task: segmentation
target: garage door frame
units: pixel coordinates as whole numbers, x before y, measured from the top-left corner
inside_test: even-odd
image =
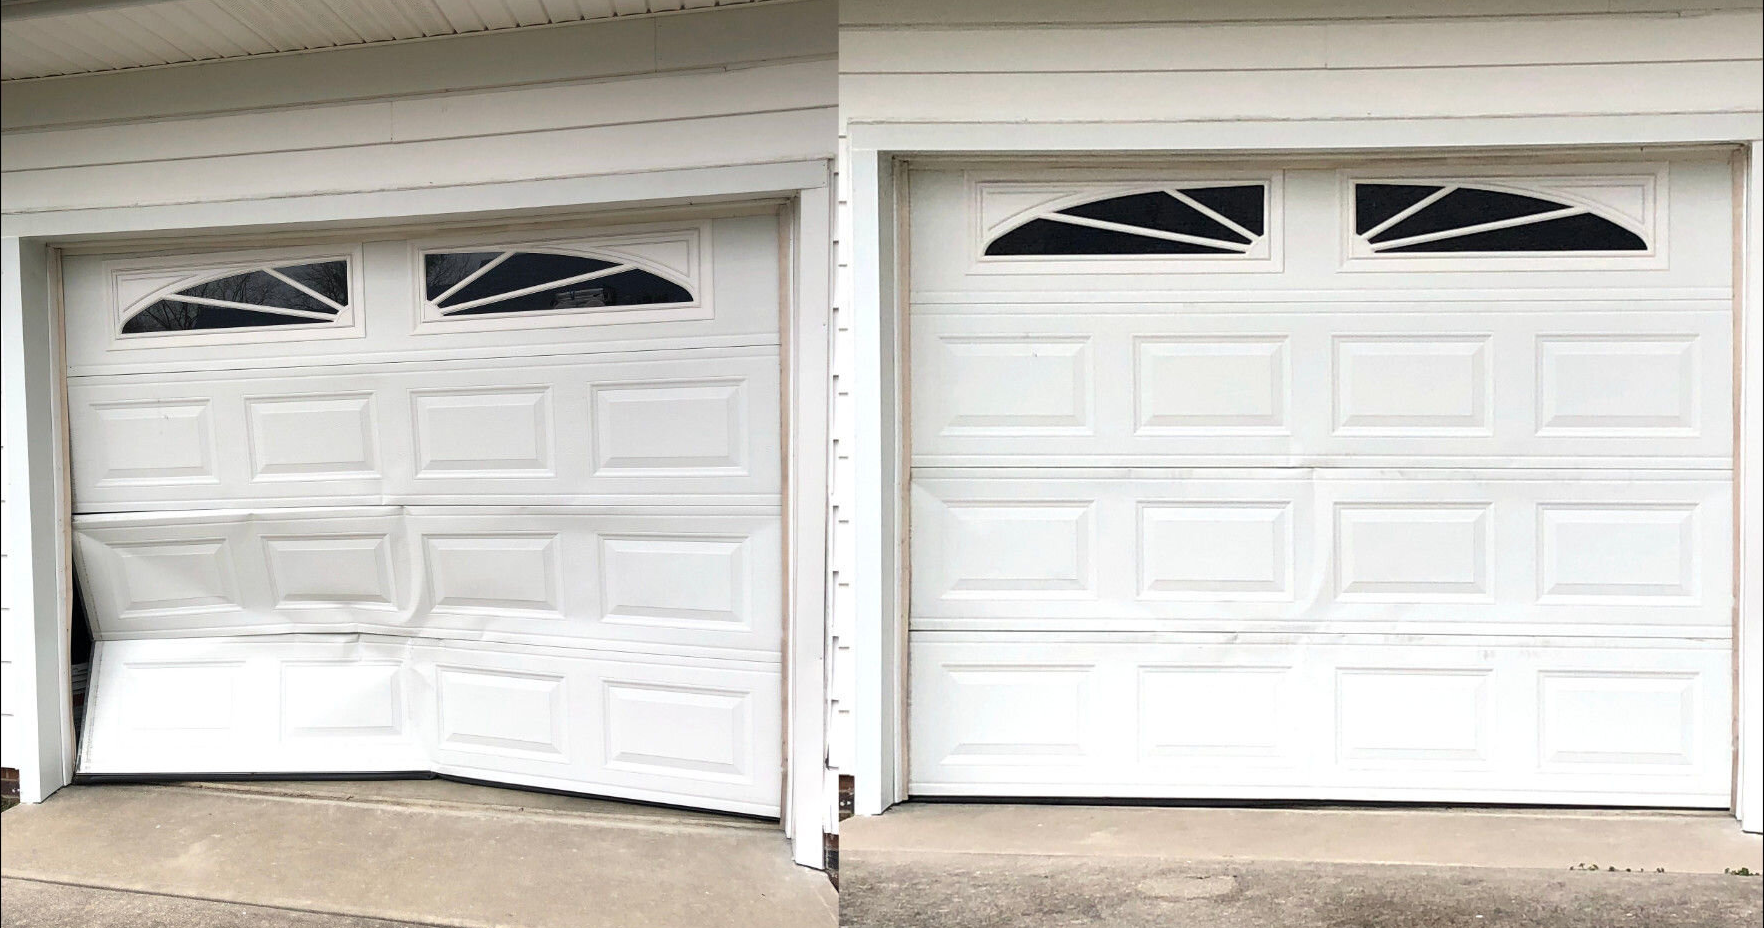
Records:
[[[7,643],[32,657],[16,661],[21,708],[35,706],[16,735],[35,743],[36,765],[21,770],[21,799],[36,802],[73,779],[74,750],[68,648],[72,614],[71,501],[59,255],[66,250],[124,250],[221,236],[282,237],[302,233],[332,234],[378,227],[519,221],[727,202],[780,201],[781,349],[785,608],[783,829],[792,837],[796,862],[820,868],[830,803],[825,791],[825,623],[828,349],[831,302],[831,165],[824,160],[801,161],[498,184],[9,216],[4,241],[8,371],[6,388],[8,464],[30,474],[8,505],[8,533],[22,540],[9,560],[7,582],[21,582],[19,638]],[[15,349],[34,363],[13,365]]]
[[[1162,159],[1218,159],[1222,155],[1354,158],[1531,156],[1594,159],[1614,145],[1721,147],[1735,153],[1736,222],[1735,326],[1738,358],[1734,397],[1740,425],[1735,434],[1735,677],[1735,764],[1732,809],[1746,831],[1764,830],[1764,711],[1758,708],[1764,672],[1754,654],[1764,642],[1764,595],[1752,564],[1764,549],[1764,518],[1757,513],[1761,464],[1758,332],[1764,324],[1756,269],[1759,263],[1758,218],[1760,145],[1748,139],[1757,128],[1728,121],[1638,117],[1600,120],[1452,120],[1450,130],[1427,119],[1391,126],[1357,126],[1326,141],[1290,124],[1249,121],[1209,126],[1201,145],[1190,126],[1119,127],[964,123],[956,126],[850,123],[853,231],[851,247],[857,394],[877,400],[859,407],[856,428],[857,485],[853,521],[858,540],[854,577],[857,650],[875,657],[860,663],[855,704],[856,812],[873,815],[906,798],[907,755],[908,504],[910,477],[907,314],[908,295],[906,166],[977,160],[1074,161],[1094,165],[1099,151],[1137,162]],[[1486,140],[1475,147],[1438,147],[1438,138]]]

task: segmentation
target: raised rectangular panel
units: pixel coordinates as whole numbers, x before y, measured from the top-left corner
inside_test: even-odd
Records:
[[[403,714],[399,681],[401,663],[393,661],[293,661],[282,664],[280,696],[283,735],[290,736],[393,736],[401,734]]]
[[[752,740],[750,692],[646,683],[608,681],[605,686],[605,754],[608,767],[662,775],[726,781],[747,779],[752,771],[748,748]]]
[[[1493,435],[1490,417],[1492,385],[1489,374],[1489,335],[1426,339],[1418,336],[1338,337],[1334,343],[1334,424],[1337,435]]]
[[[372,393],[357,393],[326,396],[248,397],[245,401],[252,478],[256,480],[354,478],[378,476]]]
[[[113,696],[113,704],[123,709],[122,724],[127,731],[210,732],[231,730],[236,726],[237,684],[244,662],[228,661],[191,661],[187,662],[130,662],[121,676],[119,691]]]
[[[1288,599],[1292,596],[1291,581],[1294,560],[1291,503],[1248,501],[1219,503],[1149,502],[1140,505],[1139,594],[1144,599]]]
[[[1614,672],[1604,673],[1546,671],[1539,676],[1540,754],[1544,765],[1606,764],[1629,765],[1692,765],[1697,722],[1696,674],[1690,673]]]
[[[1282,733],[1289,668],[1277,666],[1140,666],[1137,705],[1140,756],[1145,759],[1248,758],[1277,758],[1288,752]]]
[[[600,580],[602,618],[608,623],[683,628],[706,628],[745,630],[751,626],[745,537],[696,535],[603,535],[601,539]]]
[[[592,392],[592,433],[594,472],[597,476],[634,475],[725,475],[746,473],[749,434],[745,380],[738,379],[594,385]]]
[[[1286,336],[1232,338],[1139,338],[1135,345],[1135,426],[1139,435],[1158,435],[1224,432],[1286,433],[1289,383]]]
[[[559,540],[556,534],[488,534],[430,535],[424,541],[432,600],[436,611],[495,615],[510,612],[531,616],[561,616],[559,597]]]
[[[1340,504],[1336,510],[1335,540],[1336,590],[1342,601],[1491,601],[1488,534],[1489,504],[1467,504],[1412,504],[1408,505]]]
[[[943,335],[936,340],[941,353],[932,366],[942,381],[935,385],[936,401],[944,407],[939,433],[944,435],[995,436],[1065,434],[1090,434],[1093,428],[1092,401],[1094,375],[1089,337],[1033,336],[993,337]]]
[[[946,563],[942,567],[949,579],[946,598],[1009,598],[1024,599],[1088,597],[1094,595],[1092,503],[1085,501],[1011,501],[947,500],[947,535],[942,541]]]
[[[1539,556],[1539,597],[1541,602],[1581,602],[1616,603],[1670,600],[1695,601],[1699,586],[1699,558],[1695,504],[1624,505],[1620,504],[1547,504],[1538,506]]]
[[[276,608],[296,608],[342,605],[389,608],[395,603],[390,539],[384,534],[267,535],[262,538],[272,598]]]
[[[1481,765],[1487,762],[1490,713],[1489,670],[1393,669],[1343,669],[1337,671],[1336,717],[1338,758],[1343,763],[1368,762],[1381,764],[1436,763]]]
[[[1652,337],[1596,336],[1540,338],[1537,343],[1537,422],[1539,435],[1627,436],[1652,434],[1688,436],[1698,432],[1699,383],[1697,335]]]
[[[114,544],[109,546],[117,559],[120,576],[120,618],[132,618],[155,614],[169,614],[238,609],[239,603],[234,562],[226,539],[192,539],[176,541]]]
[[[422,390],[411,394],[417,477],[541,477],[553,474],[553,431],[550,387],[520,387],[503,389]]]
[[[439,666],[436,677],[440,747],[476,753],[561,761],[566,761],[565,679],[561,676]]]
[[[946,663],[929,671],[942,674],[948,686],[943,691],[945,709],[937,714],[937,724],[947,729],[944,741],[951,745],[938,764],[1068,764],[1081,762],[1085,754],[1084,733],[1089,712],[1089,681],[1095,665],[989,664]]]
[[[77,442],[78,453],[95,458],[96,487],[166,484],[218,483],[210,401],[205,399],[178,401],[152,400],[91,404],[95,433]]]

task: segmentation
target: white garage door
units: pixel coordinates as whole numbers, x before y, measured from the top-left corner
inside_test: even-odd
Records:
[[[91,704],[78,767],[82,775],[422,771],[776,816],[781,782],[781,585],[777,217],[765,213],[607,229],[544,229],[191,254],[75,257],[65,262],[77,570],[98,641]]]
[[[1731,772],[1731,172],[1724,155],[1666,163],[1176,167],[1148,170],[925,169],[911,173],[911,553],[909,790],[916,794],[1318,798],[1726,806]]]

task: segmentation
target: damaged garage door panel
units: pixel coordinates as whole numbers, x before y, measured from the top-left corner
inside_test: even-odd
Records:
[[[154,515],[84,516],[76,520],[76,550],[89,614],[100,639],[303,633],[375,633],[627,649],[671,646],[776,663],[782,630],[778,587],[781,547],[778,511],[763,507],[640,513],[540,507],[368,507]]]
[[[363,635],[323,635],[298,638],[224,637],[99,642],[93,670],[92,709],[80,759],[81,773],[143,775],[421,771],[767,816],[777,816],[781,742],[778,668],[762,662],[682,658]]]

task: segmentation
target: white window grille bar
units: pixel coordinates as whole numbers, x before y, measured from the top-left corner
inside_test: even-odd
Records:
[[[1591,211],[1584,207],[1568,207],[1563,209],[1440,231],[1377,243],[1371,246],[1373,251],[1383,251],[1405,246],[1464,236],[1481,232],[1498,230],[1583,214]]]
[[[622,264],[596,271],[536,285],[459,304],[441,309],[442,315],[450,315],[475,307],[516,298],[545,290],[587,281],[634,269],[634,265]]]

